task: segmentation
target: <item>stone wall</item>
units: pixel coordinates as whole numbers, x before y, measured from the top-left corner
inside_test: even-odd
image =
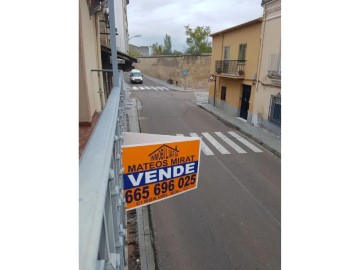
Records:
[[[172,83],[181,87],[185,87],[191,89],[208,89],[208,80],[210,73],[211,53],[206,55],[194,56],[190,55],[174,56],[141,57],[138,57],[138,63],[134,63],[134,67],[141,70],[145,74],[165,81],[172,80]],[[183,70],[188,70],[188,76],[183,76]]]

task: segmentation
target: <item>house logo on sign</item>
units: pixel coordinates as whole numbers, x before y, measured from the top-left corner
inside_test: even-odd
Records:
[[[178,157],[179,151],[178,149],[177,151],[177,146],[174,147],[176,148],[173,148],[167,145],[163,145],[157,149],[150,154],[147,156],[149,156],[151,161],[163,160],[164,159],[174,158]]]

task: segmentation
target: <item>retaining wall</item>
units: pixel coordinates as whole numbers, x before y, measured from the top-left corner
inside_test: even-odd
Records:
[[[145,74],[165,81],[172,80],[172,83],[181,87],[196,89],[208,89],[208,80],[210,73],[211,54],[205,54],[207,55],[192,56],[194,55],[171,56],[143,57],[138,57],[138,63],[134,63],[134,67],[141,70]],[[188,69],[188,76],[184,76],[184,71]]]

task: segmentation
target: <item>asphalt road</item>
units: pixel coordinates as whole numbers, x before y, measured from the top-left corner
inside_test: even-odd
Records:
[[[133,96],[141,101],[140,122],[141,132],[148,133],[172,135],[181,134],[188,136],[193,132],[203,137],[203,141],[212,153],[202,151],[198,188],[175,197],[150,205],[153,226],[158,268],[162,270],[191,269],[217,269],[264,270],[281,269],[281,160],[256,143],[246,138],[245,145],[233,136],[242,134],[232,129],[196,105],[196,95],[192,92],[180,92],[156,89],[161,86],[145,79],[143,85],[130,85],[130,87],[144,86],[133,90]],[[231,140],[233,147],[225,141]]]

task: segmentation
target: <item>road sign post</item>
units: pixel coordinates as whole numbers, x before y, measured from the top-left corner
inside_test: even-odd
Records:
[[[185,82],[184,90],[185,88],[186,90],[186,86],[187,80],[186,81],[188,74],[189,76],[189,70],[188,69],[184,69],[183,71],[182,69],[182,74],[184,78]]]

